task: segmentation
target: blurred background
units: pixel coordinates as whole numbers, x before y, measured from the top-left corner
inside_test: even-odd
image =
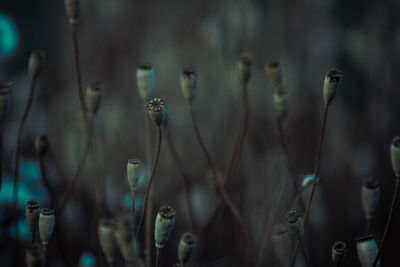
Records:
[[[160,159],[154,182],[154,218],[159,207],[166,203],[177,210],[176,225],[163,253],[161,266],[171,266],[177,262],[177,245],[182,232],[193,231],[199,236],[199,245],[189,265],[220,266],[239,266],[249,264],[249,255],[235,223],[223,216],[213,224],[206,252],[200,253],[204,237],[201,230],[216,202],[215,190],[208,173],[208,164],[193,133],[188,106],[181,94],[179,77],[183,66],[195,65],[198,73],[198,91],[194,106],[202,135],[223,179],[229,164],[242,119],[241,89],[237,74],[237,59],[244,50],[254,56],[253,74],[248,89],[250,108],[249,128],[239,162],[234,185],[229,192],[238,207],[254,242],[258,254],[272,207],[272,201],[281,181],[288,175],[286,157],[280,146],[273,103],[273,91],[264,70],[265,61],[272,58],[280,61],[284,86],[290,94],[289,111],[284,127],[294,177],[299,183],[313,171],[323,110],[323,79],[329,68],[335,67],[341,70],[344,76],[330,107],[320,169],[320,181],[305,231],[305,247],[313,266],[332,266],[331,249],[333,242],[343,240],[349,245],[345,266],[359,266],[354,239],[365,235],[365,218],[361,205],[361,186],[366,179],[377,179],[381,185],[381,197],[371,231],[378,243],[381,239],[395,182],[390,162],[390,146],[392,138],[400,133],[400,92],[397,78],[400,71],[400,2],[395,0],[381,1],[310,0],[302,1],[283,0],[259,1],[174,1],[82,0],[78,34],[84,87],[93,81],[100,81],[104,87],[101,107],[95,119],[93,145],[83,174],[79,180],[62,218],[57,218],[57,228],[48,252],[48,263],[52,266],[76,266],[83,252],[95,253],[93,214],[90,202],[90,184],[95,183],[98,190],[98,204],[100,216],[114,216],[130,210],[130,192],[125,173],[127,158],[137,158],[146,163],[144,111],[136,84],[136,68],[144,62],[152,62],[155,73],[155,95],[165,100],[168,108],[169,131],[190,180],[189,194],[198,229],[191,228],[180,175],[165,141],[162,145]],[[33,104],[23,136],[20,167],[19,200],[19,229],[21,251],[31,240],[25,221],[25,204],[29,199],[38,199],[43,207],[49,204],[49,195],[41,182],[34,146],[35,137],[46,133],[52,146],[45,160],[58,204],[71,180],[86,141],[79,106],[73,55],[72,31],[65,13],[63,1],[8,0],[0,2],[0,82],[13,81],[9,114],[3,130],[3,167],[4,177],[0,193],[1,257],[2,266],[11,266],[14,230],[12,224],[12,173],[17,131],[29,92],[29,80],[26,69],[29,53],[40,47],[46,54],[44,66],[38,81]],[[382,257],[383,266],[395,266],[400,235],[400,215],[397,208]],[[294,198],[293,188],[287,186],[274,223],[280,223]],[[269,241],[261,266],[278,266],[278,260]],[[146,181],[144,173],[138,190],[137,211],[141,208]],[[136,248],[143,259],[143,241],[141,237]],[[152,124],[154,142],[156,145],[156,126]],[[297,266],[302,266],[301,252]]]

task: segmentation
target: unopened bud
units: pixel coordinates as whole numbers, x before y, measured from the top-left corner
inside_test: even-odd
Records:
[[[376,242],[373,237],[374,236],[366,236],[368,237],[364,237],[356,239],[357,254],[362,267],[371,267],[373,263],[378,252],[378,246]],[[380,267],[380,260],[377,261],[376,267]]]
[[[166,243],[170,236],[174,227],[176,211],[172,208],[168,206],[165,205],[160,208],[156,218],[154,234],[155,238],[155,244],[157,248],[164,248]]]
[[[140,160],[136,159],[129,159],[127,165],[127,177],[128,183],[130,187],[131,191],[134,191],[136,188],[138,184],[140,172],[140,167],[141,163]]]
[[[148,107],[150,118],[159,126],[161,126],[165,120],[166,118],[166,111],[165,102],[159,98],[154,98],[149,102]]]
[[[87,87],[86,94],[86,98],[87,110],[91,115],[95,115],[99,108],[102,96],[102,87],[100,82],[93,82]]]
[[[392,167],[395,174],[398,179],[400,179],[400,136],[398,136],[394,138],[391,145],[391,155]]]
[[[115,227],[115,223],[113,219],[108,219],[102,218],[104,219],[101,219],[98,227],[98,231],[99,241],[100,245],[108,263],[109,264],[113,264],[115,261],[115,255],[117,248],[114,236]]]
[[[42,66],[42,64],[45,54],[43,51],[39,50],[36,50],[31,53],[31,54],[28,61],[28,73],[31,80],[33,80],[37,78],[40,73]]]
[[[40,213],[39,222],[39,230],[42,248],[43,248],[43,251],[46,251],[49,242],[52,236],[54,230],[55,220],[55,213],[54,209],[48,208],[43,208]]]
[[[275,90],[279,88],[281,85],[281,74],[280,65],[279,61],[271,60],[266,63],[265,68],[266,74],[270,83]]]
[[[147,63],[138,66],[136,74],[137,78],[137,85],[140,97],[141,97],[143,101],[148,101],[153,97],[154,91],[154,72],[151,64]]]
[[[249,53],[242,53],[239,58],[238,65],[239,74],[239,78],[242,84],[243,85],[247,85],[251,77],[252,71],[253,58],[252,57]]]
[[[342,264],[343,263],[347,253],[347,247],[345,243],[341,241],[337,241],[339,242],[335,242],[332,247],[332,260],[334,263],[334,264],[338,266]]]
[[[78,0],[64,0],[64,3],[67,15],[69,19],[69,23],[72,25],[73,25],[77,24],[79,17],[80,10],[79,9],[80,5],[80,1]]]
[[[336,69],[330,69],[325,77],[323,90],[324,96],[324,101],[325,105],[329,105],[335,95],[337,86],[343,76],[341,71]]]
[[[361,194],[362,207],[367,220],[370,220],[374,218],[375,212],[379,202],[380,191],[380,187],[378,181],[371,180],[367,180],[363,185],[362,187]]]
[[[193,67],[187,67],[183,69],[183,70],[180,77],[181,83],[181,87],[182,93],[184,97],[188,103],[192,103],[194,100],[196,96],[197,84],[197,73],[195,68]]]
[[[181,238],[178,247],[178,255],[179,261],[185,265],[189,260],[192,254],[195,247],[197,238],[194,234],[190,233],[184,233]]]

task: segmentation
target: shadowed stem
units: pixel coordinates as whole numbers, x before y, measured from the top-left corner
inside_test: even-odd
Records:
[[[298,238],[298,241],[302,250],[304,260],[307,267],[311,266],[310,263],[310,262],[306,253],[304,245],[302,240],[300,239],[302,238]]]
[[[18,198],[17,194],[18,190],[19,168],[19,160],[23,130],[28,117],[31,105],[32,105],[35,86],[36,78],[31,79],[30,87],[28,101],[23,114],[19,127],[17,135],[16,147],[15,158],[14,157],[15,166],[13,175],[14,183],[13,207],[14,211],[14,221],[15,243],[15,260],[16,266],[19,266],[19,249],[18,238],[19,240],[18,231]]]
[[[161,252],[161,248],[156,247],[156,267],[159,267],[160,265]]]
[[[131,210],[132,214],[132,220],[134,220],[135,210],[135,190],[134,188],[131,192],[132,204],[132,212]]]
[[[395,188],[393,195],[388,217],[386,223],[383,236],[381,241],[380,244],[378,252],[372,265],[372,267],[375,267],[381,255],[383,246],[387,236],[391,221],[392,221],[392,217],[394,210],[396,202],[399,189],[400,181],[400,176],[398,177],[396,177],[396,181]]]
[[[313,177],[312,187],[308,200],[303,218],[303,223],[305,227],[305,225],[307,221],[311,206],[316,187],[317,183],[317,179],[319,172],[320,163],[322,147],[326,124],[328,111],[328,105],[325,105],[323,115],[323,119],[321,129],[320,138],[318,146],[318,150],[316,160],[314,172]],[[299,247],[299,241],[297,241],[291,258],[290,265],[288,266],[292,267],[294,266],[296,259],[297,252]]]
[[[155,171],[158,163],[160,152],[162,140],[162,130],[160,125],[158,128],[158,145],[155,160],[152,167],[148,184],[146,190],[144,199],[144,203],[140,218],[136,235],[137,240],[139,236],[143,226],[144,219],[144,215],[145,215],[149,199],[150,191],[154,177]],[[151,226],[146,224],[146,228],[148,228]]]
[[[37,158],[38,163],[39,167],[40,174],[42,182],[46,189],[49,195],[50,201],[49,200],[50,205],[48,206],[53,207],[54,207],[55,195],[50,183],[48,178],[48,174],[45,161],[45,157],[43,153],[38,153]]]
[[[220,196],[227,206],[233,217],[237,222],[243,234],[249,250],[251,258],[253,262],[254,266],[258,266],[256,260],[255,251],[251,241],[250,236],[242,219],[237,209],[229,197],[224,188],[218,181],[216,172],[216,168],[207,149],[201,136],[198,127],[196,118],[193,109],[192,104],[189,105],[194,131],[196,136],[205,156],[212,171],[212,176],[216,187],[220,195]]]

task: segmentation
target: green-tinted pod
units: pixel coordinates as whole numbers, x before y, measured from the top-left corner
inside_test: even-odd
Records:
[[[176,211],[172,208],[168,206],[165,205],[160,208],[156,218],[154,234],[155,240],[155,244],[157,248],[164,248],[166,243],[170,236],[174,227],[175,223],[175,221]]]
[[[155,98],[151,100],[148,105],[148,109],[150,117],[158,126],[160,126],[165,122],[166,116],[166,111],[165,102],[159,98]]]
[[[295,237],[299,239],[302,239],[304,234],[304,230],[302,218],[300,213],[295,210],[290,210],[285,214],[285,218],[288,228]]]
[[[44,257],[39,244],[31,244],[33,245],[29,245],[26,249],[25,258],[25,260],[27,267],[40,267],[44,266]]]
[[[39,232],[43,251],[46,251],[49,242],[51,238],[54,231],[55,221],[55,213],[54,209],[48,208],[44,208],[40,210],[39,223]]]
[[[284,118],[287,116],[288,110],[288,101],[289,97],[287,92],[281,87],[278,91],[273,94],[273,98],[275,109],[279,118]]]
[[[270,83],[275,90],[279,88],[280,87],[282,82],[280,65],[279,61],[268,61],[265,66],[265,71],[268,79]]]
[[[69,20],[69,22],[72,26],[73,25],[77,24],[79,18],[80,10],[80,1],[78,0],[64,0],[65,9]]]
[[[369,220],[373,219],[379,202],[380,192],[380,187],[378,181],[371,180],[367,180],[363,185],[362,187],[361,194],[361,198],[362,206],[366,219]]]
[[[357,254],[362,267],[371,267],[373,263],[378,252],[378,246],[376,242],[373,238],[373,236],[366,236],[368,237],[364,237],[356,239]],[[378,260],[376,267],[380,267],[380,260]]]
[[[396,177],[400,179],[400,136],[398,136],[394,138],[391,145],[391,155],[392,167]]]
[[[31,53],[31,54],[28,61],[28,73],[31,80],[32,80],[36,79],[39,75],[41,70],[43,61],[45,54],[43,51],[39,50],[36,50]]]
[[[114,264],[115,260],[115,256],[117,249],[115,238],[114,239],[115,224],[114,220],[105,218],[104,218],[100,220],[98,228],[98,232],[100,247],[101,247],[104,254],[109,265],[110,265]]]
[[[324,96],[324,101],[325,105],[329,105],[336,93],[336,89],[338,84],[342,78],[343,76],[341,71],[336,69],[330,69],[325,77],[323,90]]]
[[[147,102],[151,99],[153,98],[154,92],[154,72],[151,64],[147,63],[138,66],[136,74],[137,80],[137,85],[140,97],[141,97],[143,101]]]
[[[140,168],[141,164],[140,160],[136,159],[129,159],[127,165],[127,177],[128,183],[130,187],[131,191],[134,191],[138,185],[140,173]]]
[[[242,85],[247,85],[251,77],[252,71],[253,60],[252,56],[248,53],[242,53],[239,58],[238,64],[239,78],[241,82]]]
[[[332,247],[332,260],[337,267],[343,263],[347,253],[347,247],[345,243],[341,241],[338,241],[334,243]]]
[[[185,265],[189,260],[195,248],[197,239],[195,235],[191,233],[184,233],[181,238],[179,242],[178,249],[178,255],[179,261],[183,263]]]
[[[292,250],[293,243],[293,239],[290,232],[285,224],[278,224],[273,227],[272,232],[272,244],[274,251],[279,263],[283,266],[288,266],[289,264],[290,259]]]
[[[37,154],[41,156],[43,156],[48,152],[50,145],[50,143],[47,136],[45,135],[39,135],[41,136],[37,136],[37,137],[35,140],[35,149]]]
[[[12,83],[8,83],[6,84],[1,84],[0,87],[0,127],[3,126],[5,120],[8,114],[10,98],[10,93],[12,85]]]
[[[183,69],[183,70],[180,77],[182,94],[187,102],[191,104],[194,100],[196,96],[197,86],[197,73],[195,68],[193,67],[187,67]]]
[[[132,263],[133,261],[133,253],[132,240],[133,236],[132,227],[133,223],[132,216],[127,214],[124,214],[118,218],[116,227],[114,233],[115,240],[118,247],[125,262],[126,263]]]
[[[102,94],[102,87],[100,82],[93,82],[87,87],[86,94],[86,99],[87,111],[88,111],[90,115],[94,116],[97,112],[101,102]]]

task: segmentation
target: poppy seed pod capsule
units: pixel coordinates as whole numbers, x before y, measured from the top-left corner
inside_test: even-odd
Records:
[[[190,233],[184,233],[181,238],[178,247],[178,255],[179,261],[185,265],[189,260],[192,254],[195,247],[197,238],[194,234]]]
[[[111,219],[103,218],[100,222],[98,227],[98,231],[99,241],[100,245],[108,263],[109,264],[113,264],[115,260],[115,255],[117,248],[114,236],[115,226],[115,222]]]
[[[151,100],[148,105],[148,109],[150,117],[158,126],[161,126],[165,120],[166,118],[166,110],[165,103],[162,99],[158,98],[155,98]]]
[[[143,101],[148,101],[153,97],[154,91],[154,72],[151,64],[147,63],[138,66],[136,74],[137,78],[137,85],[140,97],[141,97]]]
[[[10,83],[0,85],[0,126],[2,126],[8,113],[9,107],[10,92],[12,85],[11,81]]]
[[[252,68],[253,60],[252,56],[248,53],[242,53],[239,57],[238,66],[239,74],[239,78],[242,84],[243,85],[247,85],[248,81],[249,82],[252,72]]]
[[[391,155],[392,167],[396,177],[400,179],[400,136],[398,136],[394,138],[391,145]]]
[[[48,244],[49,240],[50,240],[54,230],[55,220],[55,213],[54,209],[48,208],[44,208],[40,210],[39,223],[39,232],[43,251],[46,251]]]
[[[27,202],[26,209],[26,220],[28,228],[32,236],[32,240],[34,240],[35,236],[36,233],[39,228],[40,205],[39,201],[35,200],[30,200]]]
[[[325,77],[324,84],[323,92],[324,94],[324,101],[325,105],[329,105],[335,95],[337,86],[343,76],[341,71],[336,69],[330,69]]]
[[[36,79],[40,73],[42,65],[42,62],[44,58],[45,54],[43,51],[39,50],[36,50],[31,53],[31,54],[28,61],[28,73],[31,80]]]
[[[276,224],[272,229],[272,243],[275,254],[279,262],[282,266],[286,266],[288,265],[290,260],[293,242],[293,240],[289,231],[288,230],[287,226],[284,224]]]
[[[265,71],[267,76],[270,83],[273,87],[275,89],[279,88],[281,85],[281,74],[280,65],[279,61],[273,60],[271,60],[267,62],[265,66]]]
[[[366,236],[368,237],[364,237],[356,239],[357,254],[362,267],[368,267],[372,266],[373,263],[378,252],[378,246],[376,242],[373,238],[373,236]],[[377,261],[376,267],[380,267],[380,260]]]
[[[187,102],[191,104],[194,100],[196,96],[197,84],[197,73],[195,67],[187,67],[183,69],[183,70],[180,77],[181,83],[181,87],[182,93]]]
[[[69,22],[72,26],[73,25],[77,24],[79,17],[79,8],[80,4],[79,0],[64,0],[65,9],[68,17],[69,18]]]
[[[288,228],[296,237],[297,238],[302,239],[304,234],[303,222],[301,216],[299,212],[295,210],[289,210],[285,215],[285,219],[288,226]]]
[[[49,148],[50,144],[47,136],[45,135],[39,135],[35,140],[35,149],[37,154],[41,156],[45,155],[47,152]]]
[[[347,247],[345,243],[341,241],[338,241],[334,243],[332,247],[332,260],[334,263],[334,264],[338,266],[343,263],[347,253]]]
[[[140,167],[141,163],[140,160],[136,159],[129,159],[127,165],[127,175],[128,183],[130,187],[131,191],[134,191],[136,188],[138,184],[140,172]]]
[[[126,214],[119,217],[117,223],[114,233],[115,240],[118,247],[125,262],[127,263],[131,263],[133,262],[133,258],[132,237],[133,234],[131,225],[133,225],[133,223],[132,216]]]
[[[101,87],[102,87],[100,82],[93,82],[87,87],[86,94],[86,100],[87,110],[91,115],[95,115],[98,110],[101,100],[102,96]]]
[[[154,234],[155,238],[155,244],[157,248],[164,248],[167,240],[168,240],[171,234],[174,227],[176,211],[172,208],[166,205],[162,206],[161,207],[156,218]]]
[[[287,116],[288,106],[288,95],[284,88],[280,87],[277,92],[274,93],[273,98],[274,103],[276,111],[277,111],[278,117],[283,118],[284,118]]]
[[[367,180],[363,185],[362,187],[361,194],[362,207],[365,214],[367,220],[370,220],[374,218],[375,212],[379,202],[380,191],[380,187],[378,181],[371,180]]]
[[[25,260],[27,267],[40,267],[44,266],[44,259],[42,251],[41,253],[40,245],[36,244],[32,244],[27,247],[25,255]]]

